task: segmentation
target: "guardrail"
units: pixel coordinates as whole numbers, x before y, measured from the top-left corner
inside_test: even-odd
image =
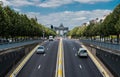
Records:
[[[7,51],[5,50],[16,48],[22,46],[28,45],[39,42],[40,42],[44,40],[32,40],[34,41],[29,41],[16,43],[6,44],[0,45],[0,53],[3,51]]]
[[[79,40],[82,42],[89,43],[89,44],[98,46],[103,47],[108,49],[120,51],[120,44],[116,44],[103,42],[92,40]]]

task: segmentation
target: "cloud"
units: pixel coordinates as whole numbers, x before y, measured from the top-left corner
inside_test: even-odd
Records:
[[[93,4],[99,2],[108,2],[113,0],[44,0],[46,1],[38,0],[21,0],[23,1],[19,0],[1,0],[0,1],[4,1],[2,2],[6,5],[8,5],[17,7],[30,6],[30,5],[35,6],[47,8],[50,7],[48,8],[54,7],[58,7],[66,4],[70,4],[76,2],[89,4]]]
[[[108,2],[113,0],[73,0],[77,2],[84,3],[93,4],[99,2]]]
[[[14,8],[13,8],[15,11],[20,12],[21,10],[22,9]]]
[[[23,6],[34,5],[33,3],[27,0],[21,0],[23,1],[19,0],[0,0],[1,1],[2,1],[4,5],[14,6],[15,7],[19,7]]]
[[[39,4],[38,6],[43,7],[56,7],[61,6],[67,4],[69,4],[75,2],[83,3],[92,4],[99,2],[108,2],[112,0],[47,0],[44,2]]]
[[[56,7],[67,4],[74,2],[71,0],[49,0],[44,2],[38,5],[41,7]]]
[[[109,14],[111,11],[112,10],[103,10],[97,9],[99,10],[85,11],[78,11],[74,12],[70,11],[66,11],[62,12],[49,14],[47,15],[43,15],[39,13],[34,12],[30,12],[26,14],[31,17],[35,17],[36,16],[38,20],[39,23],[49,26],[48,24],[51,24],[55,26],[59,26],[62,22],[63,24],[63,25],[70,28],[71,29],[75,27],[76,26],[80,26],[80,25],[93,19],[100,18],[101,18],[105,15]]]
[[[0,0],[3,4],[5,6],[6,5],[10,5],[10,2],[6,0]]]
[[[53,24],[55,26],[59,26],[62,22],[67,28],[67,26],[71,29],[76,26],[80,26],[80,25],[93,19],[100,18],[107,14],[108,14],[112,11],[110,10],[104,10],[96,9],[98,10],[86,11],[75,11],[77,12],[70,11],[66,11],[54,13],[51,13],[47,15],[43,15],[38,12],[27,12],[26,14],[30,17],[34,17],[36,16],[38,20],[38,22],[45,25],[48,24]],[[4,5],[9,5],[14,7],[13,9],[20,12],[21,10],[20,11],[19,7],[28,6],[32,6],[47,7],[58,7],[63,5],[68,4],[75,2],[91,4],[98,2],[107,2],[112,0],[43,0],[45,1],[39,0],[0,0],[1,1],[3,1]]]

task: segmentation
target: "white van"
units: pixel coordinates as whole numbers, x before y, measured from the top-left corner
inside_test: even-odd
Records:
[[[53,41],[53,36],[49,36],[49,41]]]

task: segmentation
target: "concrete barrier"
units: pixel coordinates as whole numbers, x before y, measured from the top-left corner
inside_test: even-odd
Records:
[[[120,54],[118,53],[114,53],[119,51],[110,50],[102,47],[91,45],[92,44],[83,43],[83,44],[91,49],[95,49],[96,51],[95,55],[96,53],[96,55],[102,62],[109,70],[114,76],[115,77],[120,77],[120,68],[119,70],[120,66]]]
[[[25,56],[31,51],[29,50],[31,50],[39,43],[34,43],[36,44],[32,44],[18,47],[10,49],[2,50],[4,51],[0,53],[0,77],[4,77],[12,68],[14,66]]]

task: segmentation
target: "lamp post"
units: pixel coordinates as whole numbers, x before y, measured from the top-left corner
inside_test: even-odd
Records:
[[[43,38],[44,40],[45,31],[43,29]]]

